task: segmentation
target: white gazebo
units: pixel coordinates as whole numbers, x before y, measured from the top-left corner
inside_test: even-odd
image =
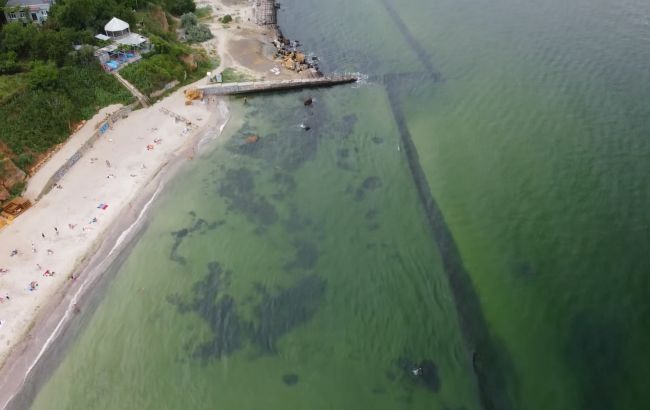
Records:
[[[114,17],[105,25],[104,29],[107,36],[114,38],[121,37],[130,34],[130,29],[128,23],[115,17]]]

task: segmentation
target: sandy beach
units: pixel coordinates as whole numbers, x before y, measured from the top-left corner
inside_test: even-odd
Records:
[[[5,408],[11,399],[20,389],[43,353],[78,309],[77,303],[131,238],[151,203],[162,188],[170,167],[193,157],[201,140],[218,136],[228,120],[227,100],[194,101],[192,105],[185,105],[184,90],[207,81],[206,79],[180,89],[152,106],[134,111],[114,124],[64,176],[55,188],[42,195],[49,179],[90,137],[105,118],[121,108],[118,104],[104,108],[71,136],[30,179],[24,196],[37,203],[0,232],[0,371],[0,408]],[[274,52],[268,36],[274,34],[268,27],[259,27],[252,23],[250,4],[242,0],[210,0],[197,2],[197,7],[212,7],[212,18],[207,22],[216,38],[202,44],[209,54],[218,56],[221,62],[218,72],[230,67],[255,79],[294,78],[299,75],[281,68],[272,58]],[[225,14],[231,14],[235,20],[229,25],[222,25],[217,19]],[[274,67],[280,68],[280,74],[270,74]]]
[[[200,101],[186,107],[182,88],[166,99],[148,108],[132,112],[129,117],[114,124],[112,129],[105,133],[89,152],[76,163],[59,183],[59,188],[53,189],[23,215],[0,232],[0,268],[8,270],[0,275],[0,321],[0,358],[3,362],[14,345],[21,340],[30,329],[35,316],[42,312],[41,307],[60,295],[65,283],[71,281],[71,276],[87,256],[102,243],[104,233],[124,215],[135,212],[132,203],[138,194],[146,188],[165,165],[181,152],[191,148],[197,137],[210,126],[222,124],[227,120],[227,110],[224,102],[209,105]],[[32,178],[37,185],[42,178],[40,173],[48,174],[47,164]],[[176,119],[164,110],[185,117],[192,125]],[[92,120],[85,127],[92,127]]]

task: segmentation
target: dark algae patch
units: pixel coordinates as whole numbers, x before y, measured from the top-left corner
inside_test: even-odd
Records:
[[[278,215],[274,207],[264,196],[256,195],[254,177],[252,172],[246,168],[228,169],[223,179],[220,183],[218,190],[219,194],[226,199],[229,210],[240,212],[251,222],[257,225],[265,226],[273,224],[278,221]]]
[[[181,264],[186,264],[186,259],[182,256],[178,254],[178,249],[184,240],[191,234],[195,232],[205,233],[208,230],[214,230],[225,224],[225,220],[221,220],[213,222],[208,222],[204,219],[200,218],[196,218],[196,214],[193,212],[189,212],[193,219],[193,223],[189,227],[180,229],[180,230],[171,232],[171,234],[174,239],[170,254],[170,259]]]
[[[312,318],[322,303],[327,283],[317,275],[309,275],[298,280],[294,285],[287,288],[271,291],[261,284],[255,284],[252,295],[244,298],[243,305],[257,302],[253,308],[253,319],[248,319],[238,309],[238,302],[226,291],[230,285],[231,271],[224,270],[218,262],[209,262],[208,267],[208,274],[192,287],[193,294],[187,301],[178,294],[169,295],[166,300],[177,308],[181,314],[194,313],[204,320],[211,329],[213,337],[195,347],[191,356],[205,361],[229,355],[241,349],[248,343],[255,345],[262,354],[277,354],[277,343],[281,337]]]
[[[233,298],[223,292],[229,285],[232,272],[224,270],[218,262],[209,262],[208,267],[208,273],[206,277],[198,282],[193,287],[194,297],[188,302],[184,302],[179,295],[168,296],[168,301],[177,306],[179,312],[184,314],[192,312],[198,314],[209,326],[213,333],[213,339],[198,346],[192,356],[206,360],[213,357],[218,358],[228,355],[241,348],[246,337],[248,324],[243,321],[236,310],[236,304]]]
[[[348,114],[343,116],[340,122],[335,122],[333,125],[333,131],[335,136],[341,139],[348,139],[353,133],[358,120],[357,114]]]
[[[296,181],[290,174],[277,172],[272,176],[272,182],[277,186],[277,192],[272,195],[273,198],[277,200],[283,200],[289,195],[295,192],[297,185]]]
[[[313,274],[302,278],[293,286],[274,293],[269,292],[264,286],[258,286],[257,290],[261,297],[261,302],[255,307],[254,312],[256,320],[252,341],[265,353],[277,353],[277,341],[285,334],[297,327],[309,321],[317,311],[323,300],[326,288],[326,281],[317,275]]]
[[[380,178],[376,176],[371,176],[366,178],[356,190],[355,193],[355,200],[359,201],[365,199],[367,193],[378,189],[382,187],[382,182]]]
[[[320,254],[318,247],[315,243],[309,242],[295,242],[294,246],[296,250],[294,259],[285,265],[285,269],[289,270],[300,269],[308,270],[314,268],[319,258]]]
[[[291,206],[289,211],[289,215],[284,225],[287,232],[294,233],[301,231],[308,227],[312,225],[312,219],[307,217],[302,217],[296,206]]]

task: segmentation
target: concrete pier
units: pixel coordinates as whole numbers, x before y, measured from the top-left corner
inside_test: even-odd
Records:
[[[277,80],[248,82],[230,83],[210,84],[196,87],[202,92],[204,96],[215,95],[230,95],[247,94],[305,88],[324,87],[340,84],[351,83],[358,81],[359,77],[352,75],[332,75],[315,78],[296,79],[288,80]]]

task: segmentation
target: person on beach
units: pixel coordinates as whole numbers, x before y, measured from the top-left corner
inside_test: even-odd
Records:
[[[37,252],[37,250],[33,241],[31,242],[32,252],[35,253]]]
[[[42,234],[42,238],[45,239],[45,236],[43,232]]]
[[[54,229],[57,236],[59,235],[59,232],[57,227],[55,225]]]
[[[16,249],[12,250],[12,251],[10,255],[12,257],[18,254],[18,250]]]
[[[47,249],[48,256],[49,255],[55,254],[53,253],[55,252],[51,249]]]

